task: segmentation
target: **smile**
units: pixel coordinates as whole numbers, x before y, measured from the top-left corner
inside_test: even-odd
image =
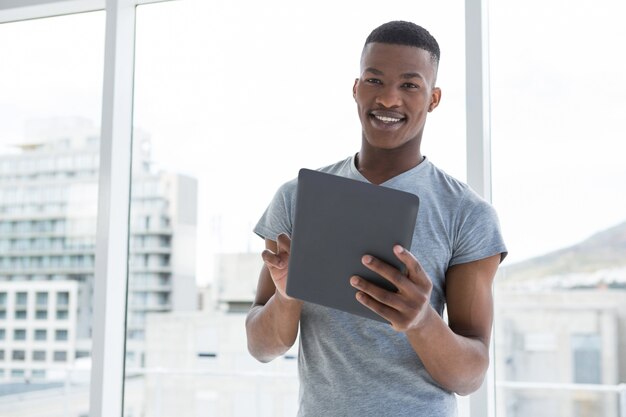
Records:
[[[382,116],[377,116],[375,115],[374,117],[379,120],[380,120],[385,123],[395,123],[401,121],[399,120],[403,120],[401,118],[397,118]]]
[[[401,113],[393,111],[383,110],[374,110],[369,113],[370,117],[376,121],[381,122],[386,125],[396,124],[405,120],[405,116]]]
[[[398,112],[390,111],[375,110],[368,113],[372,124],[376,128],[382,130],[395,130],[399,128],[403,125],[407,118],[402,114]]]

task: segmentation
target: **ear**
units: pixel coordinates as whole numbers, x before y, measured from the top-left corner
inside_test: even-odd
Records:
[[[431,101],[428,110],[428,112],[432,112],[439,104],[441,99],[441,95],[442,93],[440,88],[438,87],[434,87],[431,92]]]
[[[359,78],[356,78],[353,86],[353,98],[356,99],[356,92],[357,86],[359,82]]]

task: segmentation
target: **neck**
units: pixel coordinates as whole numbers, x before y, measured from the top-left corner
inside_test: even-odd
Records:
[[[356,158],[356,166],[359,172],[369,181],[374,184],[380,184],[396,176],[413,168],[421,163],[424,158],[419,149],[406,149],[402,148],[387,150],[389,149],[380,149],[362,146]]]

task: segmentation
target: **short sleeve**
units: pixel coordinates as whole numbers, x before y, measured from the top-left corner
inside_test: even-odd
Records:
[[[501,261],[505,258],[508,252],[501,231],[499,221],[495,209],[488,203],[476,195],[469,195],[459,211],[456,224],[456,230],[452,255],[448,266],[470,262],[489,257],[497,254],[501,254]]]
[[[295,203],[297,184],[295,179],[282,185],[275,194],[269,205],[257,223],[254,229],[254,233],[264,239],[270,239],[276,241],[277,237],[280,233],[285,233],[291,236],[293,225],[293,220],[295,213]]]

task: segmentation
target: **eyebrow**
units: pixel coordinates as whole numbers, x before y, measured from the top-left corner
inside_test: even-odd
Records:
[[[417,72],[408,72],[410,73],[405,73],[401,75],[401,78],[406,79],[418,78],[421,79],[425,81],[425,77],[421,74]],[[368,72],[373,74],[381,76],[385,74],[381,71],[377,69],[372,67],[369,67],[364,70],[364,72]]]

